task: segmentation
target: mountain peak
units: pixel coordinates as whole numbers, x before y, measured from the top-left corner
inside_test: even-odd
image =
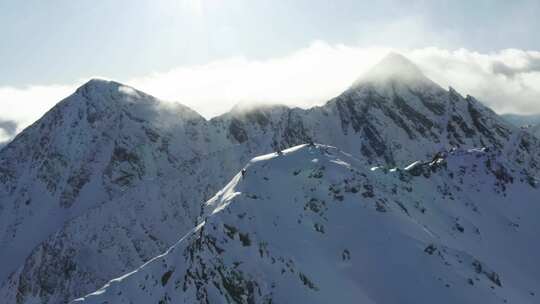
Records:
[[[141,99],[154,99],[151,96],[128,85],[123,84],[119,82],[115,81],[97,78],[93,78],[77,88],[76,92],[87,96],[95,96],[99,95],[110,96],[110,94],[127,96],[132,98]]]
[[[390,52],[376,65],[378,66],[388,64],[406,66],[410,68],[414,68],[418,69],[414,63],[409,59],[403,55],[399,53],[395,52]]]
[[[101,90],[105,90],[113,88],[117,88],[123,86],[122,84],[117,82],[99,78],[92,78],[78,88],[77,91],[82,90],[86,90],[90,89],[97,90],[95,89]]]
[[[396,81],[408,84],[434,84],[431,80],[427,78],[419,68],[410,60],[399,53],[391,52],[359,79],[354,83],[353,87],[365,82],[374,83],[386,83],[392,81]]]
[[[414,63],[404,56],[397,53],[391,52],[386,56],[377,64],[365,75],[368,77],[393,77],[414,78],[425,77],[422,72]]]
[[[153,97],[132,87],[115,81],[97,78],[93,78],[77,88],[75,95],[83,96],[84,98],[92,103],[100,103],[109,104],[121,102],[124,103],[141,103],[139,102],[148,103],[155,103],[156,99]]]

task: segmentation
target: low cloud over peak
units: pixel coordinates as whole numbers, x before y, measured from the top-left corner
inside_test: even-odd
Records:
[[[357,47],[342,45],[332,45],[319,41],[283,57],[261,60],[252,60],[242,57],[229,58],[197,66],[184,66],[129,79],[116,79],[121,82],[165,100],[178,101],[209,117],[228,111],[236,104],[276,103],[307,107],[320,104],[340,93],[392,51],[402,54],[416,64],[427,77],[444,87],[452,86],[461,93],[473,95],[496,111],[502,113],[540,113],[540,52],[510,49],[492,53],[480,53],[464,49],[452,50],[437,48],[407,49],[394,49],[382,47]],[[13,121],[16,125],[16,132],[3,132],[11,136],[37,119],[56,103],[73,92],[85,79],[73,83],[50,86],[30,86],[22,88],[0,87],[1,121]]]

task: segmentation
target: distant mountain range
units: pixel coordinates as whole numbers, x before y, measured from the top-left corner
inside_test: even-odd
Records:
[[[239,107],[210,121],[183,105],[165,103],[133,88],[111,81],[91,80],[18,135],[0,151],[0,297],[8,303],[66,303],[91,293],[83,303],[330,303],[448,303],[509,302],[536,303],[540,279],[539,246],[534,245],[539,228],[537,223],[540,140],[529,132],[508,122],[471,96],[462,96],[452,88],[445,90],[427,78],[410,60],[392,53],[344,92],[321,107],[303,109],[281,106]]]

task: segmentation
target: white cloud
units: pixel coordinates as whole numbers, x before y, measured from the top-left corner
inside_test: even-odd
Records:
[[[194,67],[180,67],[165,73],[159,73],[129,80],[130,85],[166,100],[176,100],[195,109],[208,118],[229,110],[236,103],[281,103],[302,106],[317,104],[332,97],[349,86],[354,80],[375,62],[381,59],[390,49],[374,48],[353,48],[341,45],[331,46],[321,42],[316,42],[309,47],[284,57],[260,61],[254,61],[239,57]]]
[[[540,52],[509,49],[494,53],[484,54],[463,49],[452,51],[433,48],[412,50],[408,53],[409,57],[416,62],[430,78],[444,86],[452,86],[463,94],[469,94],[476,97],[499,113],[514,113],[527,114],[540,113]],[[505,67],[502,71],[501,66]]]
[[[0,129],[0,147],[2,147],[5,142],[9,140],[11,136],[3,129]]]
[[[76,85],[51,85],[49,86],[30,86],[22,88],[0,87],[0,121],[8,121],[17,123],[17,132],[32,123],[58,102],[72,93]],[[7,131],[3,133],[7,137]]]
[[[223,60],[197,66],[178,67],[167,71],[130,79],[118,80],[164,100],[177,101],[191,107],[208,118],[229,110],[235,103],[282,103],[305,107],[322,103],[341,92],[391,50],[402,53],[418,64],[427,76],[445,87],[451,85],[463,94],[470,94],[478,98],[498,112],[540,113],[540,52],[510,49],[488,54],[461,49],[452,51],[438,48],[426,48],[409,50],[380,47],[363,48],[315,42],[310,46],[283,57],[265,60],[251,60],[240,57]],[[45,86],[31,86],[23,88],[0,87],[0,120],[17,121],[19,131],[37,119],[57,102],[75,90],[83,81],[72,84]]]

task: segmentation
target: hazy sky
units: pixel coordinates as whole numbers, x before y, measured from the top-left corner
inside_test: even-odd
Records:
[[[19,129],[37,118],[56,102],[90,77],[99,76],[124,82],[164,99],[177,100],[196,109],[206,116],[213,116],[230,108],[235,102],[268,101],[301,104],[314,104],[338,93],[391,49],[399,51],[415,61],[431,77],[442,85],[452,85],[461,90],[475,95],[499,112],[540,112],[540,41],[540,1],[502,1],[489,0],[461,1],[441,1],[279,0],[155,0],[151,1],[139,0],[50,0],[0,0],[0,138],[3,121],[16,121]]]
[[[419,1],[299,0],[130,0],[50,0],[0,0],[0,31],[1,85],[21,86],[31,84],[65,83],[92,75],[105,75],[111,78],[126,78],[169,69],[174,66],[200,64],[240,55],[254,60],[279,57],[306,46],[316,40],[358,46],[420,47],[463,48],[484,52],[496,51],[507,48],[540,50],[540,1],[476,0],[472,1],[440,0]]]

